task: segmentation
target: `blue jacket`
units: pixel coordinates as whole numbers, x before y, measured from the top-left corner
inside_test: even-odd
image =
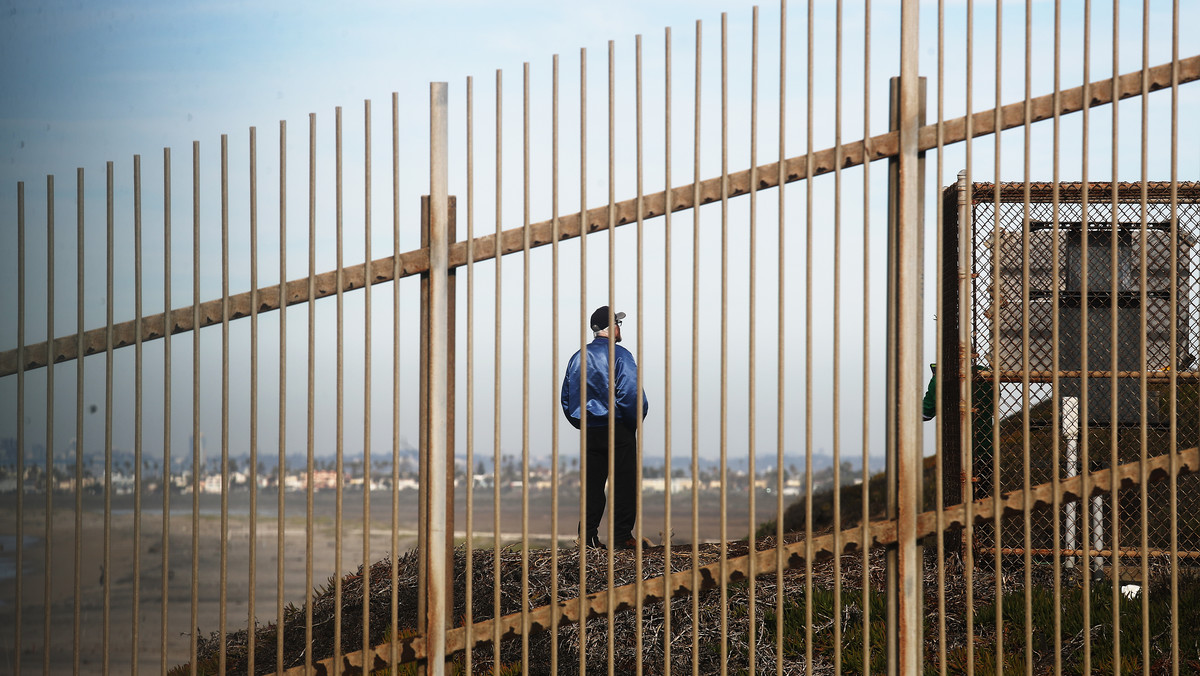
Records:
[[[608,338],[596,337],[587,347],[587,423],[589,427],[608,426],[608,381]],[[614,372],[616,420],[631,429],[636,429],[639,424],[636,413],[637,401],[638,369],[632,354],[622,346],[616,344]],[[561,404],[564,413],[574,427],[579,428],[581,414],[579,401],[580,389],[580,353],[576,352],[568,362],[561,392]],[[648,401],[643,390],[643,419],[648,410]]]

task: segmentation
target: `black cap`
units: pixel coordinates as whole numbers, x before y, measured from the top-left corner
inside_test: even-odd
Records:
[[[591,331],[598,332],[609,327],[609,314],[610,310],[609,306],[605,305],[595,310],[592,314],[590,320]],[[624,312],[617,312],[614,316],[614,321],[621,321],[626,316]]]

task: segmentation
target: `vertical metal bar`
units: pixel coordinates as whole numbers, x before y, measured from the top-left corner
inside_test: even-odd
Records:
[[[672,58],[671,31],[669,26],[664,29],[664,209],[663,216],[664,243],[663,262],[664,330],[663,339],[664,361],[663,367],[664,377],[664,440],[663,444],[665,489],[664,494],[664,525],[662,535],[662,543],[664,554],[664,573],[672,568],[673,555],[671,542],[673,533],[671,521],[673,488],[672,483],[672,442],[671,403],[672,325],[671,315],[672,265],[672,228],[673,196],[671,171],[672,163],[672,130],[671,125],[672,103],[672,88],[671,65]],[[672,603],[667,599],[663,600],[663,637],[672,637]],[[671,676],[671,640],[663,640],[663,675]]]
[[[841,206],[842,126],[842,0],[837,0],[835,26],[835,79],[834,152],[835,156],[834,179],[833,330],[832,434],[833,490],[833,521],[834,579],[833,618],[834,672],[842,673],[842,609],[841,596],[842,592],[841,517],[841,477],[840,470],[841,436],[841,410],[840,406],[841,386]]]
[[[1142,62],[1141,85],[1141,134],[1140,241],[1139,281],[1140,295],[1139,331],[1140,403],[1140,451],[1139,460],[1141,584],[1140,596],[1142,653],[1139,657],[1144,675],[1149,676],[1151,667],[1150,616],[1149,544],[1148,486],[1149,482],[1147,463],[1148,447],[1147,326],[1148,291],[1147,264],[1148,215],[1147,210],[1148,188],[1148,166],[1149,68],[1150,13],[1148,0],[1142,0]],[[1173,340],[1176,330],[1175,325],[1171,323],[1170,334]],[[1177,371],[1177,366],[1171,362],[1169,371]]]
[[[225,672],[227,656],[226,642],[228,535],[228,500],[229,478],[228,474],[229,380],[229,259],[228,232],[229,228],[228,207],[228,135],[221,134],[221,254],[222,312],[221,335],[222,347],[221,370],[221,518],[219,580],[219,627],[218,668],[221,673]]]
[[[135,314],[134,433],[134,491],[133,546],[134,551],[132,593],[132,607],[135,611],[131,623],[131,675],[136,676],[138,672],[139,658],[141,560],[140,555],[142,511],[141,507],[142,489],[142,406],[143,402],[142,303],[142,224],[141,201],[141,168],[140,155],[134,155],[134,200]]]
[[[870,466],[870,287],[871,268],[870,263],[870,247],[863,245],[862,250],[863,260],[862,329],[862,415],[860,426],[862,438],[861,459],[861,525],[862,533],[861,564],[862,652],[863,675],[867,676],[872,661],[871,650],[871,620],[870,547],[864,543],[869,543],[870,525],[869,494],[871,477]],[[870,0],[864,0],[863,67],[863,134],[864,144],[869,143],[871,129],[870,124],[871,79],[870,74],[871,53],[870,49],[871,5]],[[870,162],[864,161],[862,169],[863,175],[863,242],[870,242]]]
[[[750,162],[749,225],[748,362],[748,403],[749,419],[747,444],[748,452],[748,549],[752,554],[757,552],[756,534],[758,530],[756,500],[757,492],[756,453],[757,439],[756,428],[757,412],[756,379],[757,361],[757,206],[759,173],[757,169],[758,71],[758,54],[759,14],[757,5],[752,8],[750,95]],[[748,562],[747,587],[748,626],[757,628],[756,588],[757,576],[757,556],[751,555]],[[747,632],[747,647],[749,665],[752,672],[757,671],[757,630]]]
[[[45,523],[44,527],[45,561],[53,560],[53,521],[54,465],[53,461],[54,439],[54,365],[48,362],[46,369],[46,459]],[[46,290],[47,303],[46,314],[46,329],[47,341],[54,337],[54,299],[55,293],[54,276],[55,272],[54,255],[54,175],[47,175],[47,267]],[[43,675],[48,676],[51,640],[51,613],[47,611],[43,613]],[[47,574],[44,578],[43,601],[42,608],[51,609],[52,576]],[[166,626],[164,610],[163,632],[165,637]]]
[[[991,496],[994,508],[992,543],[993,547],[995,620],[996,644],[994,655],[997,673],[1002,673],[1004,650],[1003,563],[1002,548],[1001,472],[999,426],[994,423],[999,421],[1000,393],[999,365],[1001,361],[998,330],[998,312],[1002,297],[1000,287],[1001,250],[1004,244],[1001,238],[1000,201],[1001,177],[1001,136],[1000,131],[1002,91],[1002,7],[998,2],[995,11],[995,58],[996,70],[993,107],[993,180],[992,307],[997,309],[991,333],[992,349],[991,364],[993,372],[992,381],[993,426],[991,451],[992,477]]]
[[[1080,325],[1089,329],[1081,331],[1080,341],[1081,369],[1080,388],[1080,427],[1081,483],[1081,545],[1086,554],[1091,548],[1090,526],[1092,521],[1087,498],[1092,470],[1089,456],[1090,426],[1089,384],[1088,380],[1090,320],[1088,303],[1081,303]],[[1081,298],[1089,298],[1089,241],[1091,237],[1088,226],[1090,185],[1088,181],[1090,108],[1085,106],[1081,112],[1081,204],[1080,208],[1081,232],[1080,258],[1081,262]],[[1090,76],[1091,0],[1084,0],[1083,43],[1082,65],[1083,69],[1083,100],[1090,100]],[[1091,576],[1093,564],[1101,559],[1086,556],[1082,572],[1082,626],[1091,626]],[[1084,631],[1082,673],[1091,673],[1091,633]]]
[[[614,676],[615,631],[613,631],[615,614],[612,591],[615,585],[615,573],[614,550],[616,546],[615,517],[616,490],[615,455],[616,407],[615,398],[615,336],[607,340],[608,359],[607,363],[608,401],[608,429],[607,454],[608,498],[606,502],[608,521],[607,580],[606,591],[608,598],[607,609],[607,664],[609,676]],[[614,41],[608,40],[608,203],[606,213],[606,221],[608,233],[607,262],[608,279],[609,335],[613,334],[615,319],[615,232],[616,225],[615,210],[615,50]],[[581,404],[586,405],[586,401],[581,399]]]
[[[160,674],[167,671],[167,643],[168,627],[170,523],[171,467],[171,413],[172,331],[163,330],[163,400],[162,473],[162,522],[160,574],[160,632],[159,636]],[[171,175],[170,148],[163,148],[163,265],[164,315],[169,316],[172,305],[171,280]],[[46,613],[46,636],[49,637],[49,613]],[[48,367],[48,379],[52,384],[53,367]],[[47,583],[47,596],[45,607],[49,607],[49,583]],[[53,449],[48,440],[48,453]],[[50,553],[48,548],[46,560],[50,560]],[[49,508],[49,491],[47,499]],[[47,639],[47,656],[49,643]],[[53,310],[51,302],[49,310]]]
[[[493,502],[492,506],[494,535],[493,540],[493,617],[501,617],[501,560],[500,556],[502,543],[500,489],[501,448],[500,444],[502,403],[501,383],[502,329],[502,258],[500,245],[502,240],[502,187],[503,183],[502,146],[502,71],[497,68],[495,95],[496,114],[495,123],[495,253],[494,257],[495,267],[494,311],[495,315],[493,389]],[[501,633],[499,623],[493,623],[493,670],[499,670]]]
[[[306,563],[305,582],[306,597],[305,612],[305,645],[312,645],[313,613],[313,556],[314,552],[313,519],[315,416],[315,283],[316,269],[315,265],[316,251],[316,113],[309,113],[309,208],[308,257],[309,267],[308,282],[307,391],[306,468],[306,546],[305,559]],[[312,674],[312,659],[311,650],[305,650],[305,674]]]
[[[466,149],[467,233],[466,243],[467,253],[467,313],[466,358],[467,362],[466,385],[466,461],[468,476],[466,498],[466,542],[465,563],[464,626],[470,630],[474,623],[473,609],[474,599],[473,589],[474,473],[474,281],[475,246],[474,231],[474,161],[473,146],[474,142],[473,107],[473,78],[469,75],[466,80]],[[472,673],[474,648],[469,646],[464,655],[464,673]],[[552,666],[556,655],[557,642],[552,642]],[[556,518],[558,510],[555,506],[552,518]],[[557,252],[557,236],[554,241],[554,247]],[[556,555],[557,545],[551,555]],[[551,569],[557,570],[556,562]],[[557,594],[553,592],[552,597],[557,599]],[[551,635],[558,635],[552,629]],[[557,56],[555,62],[557,76]],[[396,252],[398,262],[399,247]]]
[[[364,280],[364,353],[363,390],[364,394],[363,409],[363,509],[362,564],[362,649],[364,654],[372,648],[370,637],[371,556],[370,537],[372,529],[370,504],[372,477],[371,448],[371,351],[372,320],[371,281],[369,277]],[[364,100],[364,264],[369,269],[373,260],[371,244],[371,168],[371,100]]]
[[[113,202],[114,164],[110,160],[106,165],[106,290],[105,307],[106,315],[105,338],[105,422],[104,455],[104,511],[102,569],[102,643],[101,672],[107,675],[109,667],[111,581],[111,548],[112,438],[112,380],[113,338],[112,330],[113,320],[113,268],[114,206]]]
[[[552,118],[551,219],[552,223],[551,326],[551,394],[559,396],[557,373],[559,366],[559,244],[560,234],[558,181],[559,175],[559,58],[556,53],[552,59]],[[558,571],[559,539],[559,417],[554,413],[551,417],[551,570]],[[472,328],[468,323],[468,393],[472,392]],[[557,673],[559,664],[558,641],[553,639],[550,646],[550,673]],[[473,251],[470,208],[468,207],[468,274],[470,274]],[[558,603],[559,596],[558,575],[552,575],[550,598],[553,603]],[[550,636],[558,637],[559,615],[554,612],[551,616]],[[468,432],[468,466],[471,467],[472,433]],[[468,525],[468,572],[466,579],[470,580],[470,529]],[[473,303],[473,286],[468,286],[468,304]],[[468,169],[468,192],[471,185],[471,173]],[[472,411],[471,394],[468,398],[468,410]],[[472,415],[468,412],[468,429],[470,430]],[[473,320],[472,314],[468,310],[468,322]],[[468,104],[468,120],[470,115],[470,104]],[[470,86],[468,82],[468,96],[470,96]],[[469,596],[466,606],[470,607]],[[468,506],[468,520],[471,513]]]
[[[84,168],[77,168],[77,316],[76,403],[75,440],[74,527],[73,610],[72,629],[73,673],[77,676],[80,670],[80,619],[81,597],[82,537],[82,490],[83,474],[82,469],[84,374],[84,313],[85,291],[84,220]]]
[[[1030,172],[1030,151],[1032,112],[1031,102],[1032,64],[1032,0],[1026,0],[1024,15],[1025,56],[1023,118],[1023,176],[1021,293],[1022,297],[1022,334],[1021,338],[1022,362],[1022,425],[1023,551],[1024,658],[1027,673],[1031,676],[1034,662],[1033,627],[1032,525],[1031,468],[1031,437],[1030,346]],[[1051,424],[1051,431],[1058,427]]]
[[[726,12],[722,12],[721,19],[721,317],[720,338],[721,342],[720,435],[719,461],[720,465],[720,514],[719,519],[720,541],[719,579],[720,597],[719,609],[720,637],[720,668],[722,676],[728,673],[728,644],[727,515],[726,471],[728,447],[728,306],[729,302],[728,285],[728,191],[728,17]]]
[[[974,503],[978,496],[974,481],[974,422],[976,418],[974,406],[976,349],[973,321],[974,293],[974,189],[972,176],[974,120],[973,107],[974,1],[967,0],[966,18],[965,87],[965,112],[966,124],[964,156],[964,170],[960,173],[958,190],[959,248],[958,286],[960,299],[958,373],[960,380],[960,444],[962,448],[961,470],[967,494],[963,498],[965,522],[963,543],[965,596],[966,650],[967,676],[973,676],[975,656],[975,629],[974,588],[975,546]]]
[[[805,536],[804,587],[805,640],[804,661],[806,674],[813,673],[813,549],[811,544],[813,537],[813,525],[812,521],[813,501],[812,428],[813,424],[812,405],[812,323],[813,247],[812,188],[814,168],[813,158],[814,146],[813,141],[814,127],[813,122],[814,0],[806,2],[806,88],[805,203],[805,274],[804,369],[805,373],[804,392],[805,518],[804,532]],[[778,471],[784,471],[781,464]]]
[[[529,389],[530,337],[530,124],[529,95],[530,91],[529,62],[524,62],[523,67],[523,178],[522,182],[523,200],[523,222],[522,242],[523,246],[522,297],[523,322],[522,329],[523,342],[522,353],[522,469],[521,512],[522,516],[521,571],[521,599],[529,599]],[[530,630],[529,603],[522,603],[521,612],[521,650],[522,672],[527,676],[529,672],[529,636]]]
[[[1054,674],[1058,676],[1062,673],[1062,561],[1060,542],[1062,507],[1062,496],[1060,492],[1060,440],[1063,430],[1068,434],[1068,463],[1078,459],[1070,439],[1078,439],[1074,424],[1067,430],[1068,407],[1076,405],[1077,399],[1070,403],[1061,398],[1059,372],[1061,359],[1060,286],[1052,283],[1051,363],[1052,439],[1052,521],[1053,539],[1052,549],[1054,628],[1053,648]],[[1051,267],[1053,278],[1057,278],[1061,265],[1060,190],[1059,177],[1061,112],[1061,2],[1056,0],[1054,7],[1054,99],[1052,181],[1052,202],[1053,242]],[[1067,531],[1072,532],[1076,526],[1074,518],[1068,518]],[[1078,410],[1074,407],[1072,423],[1078,420]],[[1078,545],[1072,541],[1068,546],[1074,550]]]
[[[286,121],[281,119],[279,127],[279,294],[280,301],[279,318],[279,352],[277,453],[276,486],[277,497],[276,570],[276,627],[283,627],[284,615],[285,501],[285,478],[287,474],[286,446],[287,442],[287,310],[284,302],[287,286],[287,255],[286,180],[287,172],[286,143]],[[284,632],[276,631],[276,663],[277,668],[283,663],[284,645]]]
[[[643,427],[644,402],[640,394],[644,389],[640,368],[635,383],[636,400],[634,417],[639,423],[635,432],[636,456],[636,482],[635,509],[638,516],[633,534],[635,541],[635,676],[642,676],[644,657],[642,652],[644,636],[643,617],[643,525],[644,517],[642,491]],[[644,199],[643,169],[642,60],[642,37],[639,33],[635,38],[635,106],[636,144],[637,254],[636,293],[637,351],[639,356],[644,355],[643,273]]]
[[[425,625],[429,673],[440,676],[445,669],[446,605],[445,572],[446,560],[446,485],[441,479],[447,472],[446,422],[447,396],[446,388],[447,340],[448,209],[447,102],[448,87],[446,83],[430,83],[430,330],[428,391],[430,396],[429,411],[430,489],[428,565],[429,581]]]
[[[784,555],[782,546],[784,537],[783,469],[784,463],[785,397],[785,379],[784,374],[786,369],[785,322],[780,319],[777,323],[776,454],[776,529],[774,546],[776,555],[775,640],[774,649],[777,675],[782,676],[784,661],[783,648],[784,612]],[[785,248],[786,108],[786,64],[787,0],[780,0],[779,94],[777,183],[779,187],[777,191],[777,317],[785,318],[786,262]]]
[[[1114,469],[1120,464],[1118,423],[1119,413],[1118,405],[1121,388],[1117,373],[1119,366],[1118,300],[1120,291],[1119,258],[1119,206],[1120,202],[1118,154],[1119,124],[1119,99],[1114,96],[1112,103],[1111,140],[1111,154],[1110,251],[1110,365],[1110,468]],[[1117,482],[1112,483],[1110,498],[1111,584],[1112,636],[1120,636],[1121,621],[1120,612],[1121,593],[1120,516],[1119,488]],[[1119,83],[1119,2],[1114,0],[1112,19],[1112,84],[1114,93]],[[1113,640],[1112,664],[1121,665],[1121,641]]]
[[[580,491],[578,539],[579,551],[579,589],[577,597],[580,621],[578,625],[579,637],[578,669],[581,674],[586,674],[587,647],[586,630],[587,605],[586,596],[588,534],[587,505],[588,482],[587,461],[587,387],[586,378],[580,377],[580,433],[579,437],[580,459]],[[589,226],[587,215],[587,55],[586,48],[581,48],[580,53],[580,212],[581,216],[579,278],[580,318],[588,316],[587,307],[587,237]],[[580,329],[579,340],[580,368],[582,374],[587,370],[587,327],[577,319]],[[499,295],[497,295],[497,317],[499,317]],[[500,256],[496,256],[497,267],[500,262]]]
[[[24,182],[17,182],[17,240],[18,277],[17,292],[18,307],[17,316],[17,401],[16,416],[17,420],[16,539],[14,618],[13,637],[14,654],[12,663],[16,674],[21,674],[23,589],[23,571],[24,505],[25,445],[24,441],[25,353],[25,224]],[[46,491],[51,491],[49,471],[46,480]],[[49,615],[50,609],[48,605],[43,607],[45,614]],[[52,341],[54,336],[47,334],[47,341]]]
[[[935,477],[936,545],[937,625],[937,666],[939,675],[943,676],[947,673],[946,570],[946,525],[944,515],[946,493],[944,483],[945,442],[942,423],[935,426]],[[944,278],[947,247],[944,201],[936,199],[936,309],[942,315],[935,323],[935,364],[944,364],[946,360],[944,337],[946,333],[946,321],[953,321],[944,311],[945,282]],[[938,188],[944,171],[945,8],[944,0],[938,0],[937,63],[937,143],[935,176]],[[943,403],[946,393],[943,369],[934,373],[935,395],[935,411],[946,419]]]
[[[247,656],[247,673],[254,674],[256,643],[255,639],[257,556],[257,540],[258,434],[258,301],[259,297],[257,255],[257,179],[256,128],[252,126],[249,130],[249,229],[251,303],[250,320],[250,449],[249,465],[250,485],[248,561]],[[282,313],[285,301],[284,297],[280,295],[280,312]]]
[[[192,233],[192,290],[193,294],[192,315],[192,455],[191,594],[190,621],[190,666],[193,676],[198,673],[199,632],[198,623],[199,568],[199,497],[201,466],[201,454],[203,441],[200,431],[200,325],[200,176],[199,141],[193,141],[192,210],[193,214]]]
[[[1179,119],[1178,103],[1179,67],[1179,1],[1175,0],[1172,10],[1171,114],[1170,216],[1171,230],[1170,311],[1171,340],[1170,345],[1170,437],[1169,480],[1170,544],[1170,625],[1171,659],[1170,667],[1172,676],[1178,676],[1180,669],[1179,617],[1178,479],[1178,459],[1175,453],[1178,441],[1178,336],[1177,332],[1179,279],[1178,274],[1179,226],[1178,201],[1178,141]]]
[[[691,567],[692,575],[691,614],[692,618],[691,645],[692,674],[699,675],[699,595],[700,581],[699,562],[698,487],[699,475],[698,449],[699,425],[699,332],[700,310],[699,300],[700,258],[700,192],[701,170],[700,166],[701,136],[701,83],[702,23],[697,19],[695,29],[694,90],[692,215],[693,234],[692,269],[691,384],[691,462],[690,474],[691,484]]]
[[[918,77],[918,5],[906,2],[901,9],[901,43],[899,178],[896,242],[899,265],[895,279],[897,310],[896,316],[897,332],[896,358],[897,398],[896,443],[899,511],[897,524],[900,592],[899,597],[899,670],[906,675],[921,672],[923,644],[921,639],[922,615],[921,580],[923,576],[923,564],[916,536],[917,518],[921,505],[922,448],[918,397],[922,332],[921,291],[920,284],[923,255],[921,248],[920,177],[917,142],[920,108],[920,83]]]
[[[343,199],[343,169],[342,108],[338,105],[335,109],[335,210],[336,286],[336,377],[335,486],[334,617],[334,676],[341,673],[342,582],[344,438],[344,318]]]
[[[392,146],[392,187],[393,281],[393,332],[392,367],[393,376],[392,401],[392,465],[390,554],[389,561],[390,574],[389,597],[390,627],[398,627],[398,542],[399,508],[398,484],[399,480],[399,433],[400,381],[400,247],[399,208],[399,109],[398,92],[393,92],[391,98],[392,122],[391,126]],[[389,666],[392,672],[396,671],[398,657],[398,641],[392,640],[389,651]],[[470,650],[467,654],[467,672],[470,673]],[[470,602],[468,601],[468,625],[470,624]],[[468,550],[468,567],[471,561]]]

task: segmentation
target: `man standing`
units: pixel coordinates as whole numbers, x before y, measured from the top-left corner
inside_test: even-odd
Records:
[[[589,323],[595,337],[586,349],[586,399],[583,405],[586,409],[586,530],[580,528],[587,547],[603,547],[598,537],[599,523],[606,507],[605,485],[608,479],[608,452],[611,421],[614,440],[613,485],[614,501],[613,512],[614,538],[617,548],[632,549],[636,543],[632,532],[636,521],[637,463],[636,432],[639,421],[637,414],[637,400],[639,381],[637,366],[631,353],[620,345],[623,312],[613,313],[606,304],[592,313]],[[581,409],[581,352],[576,352],[568,362],[561,392],[561,408],[571,424],[578,429],[584,416]],[[648,401],[642,391],[642,418],[648,412]],[[610,417],[609,402],[610,386],[613,392],[614,408]],[[613,354],[612,379],[610,384],[610,340]]]

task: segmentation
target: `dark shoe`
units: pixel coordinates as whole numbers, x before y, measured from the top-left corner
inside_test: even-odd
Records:
[[[627,539],[619,542],[613,549],[620,550],[635,550],[637,546],[637,540],[631,537]]]
[[[601,542],[597,535],[592,535],[587,537],[586,542],[586,549],[604,549],[605,545]]]

